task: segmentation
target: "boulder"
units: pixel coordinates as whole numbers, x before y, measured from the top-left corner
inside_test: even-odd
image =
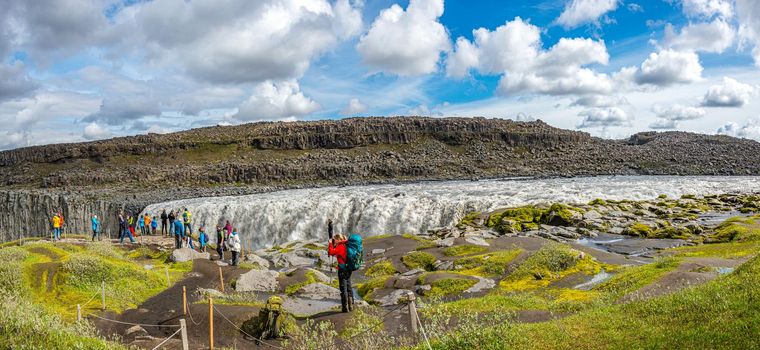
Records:
[[[439,270],[443,271],[444,270],[452,270],[453,268],[453,261],[441,261],[439,260],[434,263],[434,266],[435,270]]]
[[[294,252],[289,252],[276,255],[274,255],[271,259],[274,266],[280,268],[284,268],[296,266],[311,266],[315,264],[317,260],[300,256]]]
[[[405,289],[397,289],[392,291],[388,294],[384,296],[375,299],[375,302],[381,306],[391,306],[398,305],[401,300],[407,300],[408,296],[412,291]]]
[[[256,254],[246,254],[242,261],[245,261],[254,264],[256,264],[262,268],[263,269],[268,269],[270,266],[270,262],[267,260]]]
[[[472,276],[478,279],[478,281],[476,284],[464,291],[464,293],[476,293],[484,290],[491,289],[495,287],[496,283],[494,280],[489,279],[476,276]]]
[[[483,239],[484,238],[473,236],[469,236],[464,238],[467,243],[479,246],[490,246],[490,244]]]
[[[200,253],[192,249],[186,247],[184,248],[174,250],[169,258],[173,262],[182,262],[191,261],[197,259],[209,259],[211,254],[207,253]]]
[[[312,283],[303,287],[296,292],[296,295],[303,298],[315,300],[328,299],[336,300],[340,300],[340,291],[334,287],[330,286],[320,283]]]
[[[279,286],[277,279],[279,276],[279,272],[268,270],[250,270],[239,277],[235,284],[236,291],[245,292],[249,291],[264,292],[273,292],[278,290]]]
[[[386,252],[386,249],[373,249],[371,252],[372,255],[376,255],[383,254]]]
[[[145,329],[138,325],[136,325],[127,329],[124,334],[126,336],[136,337],[141,336],[148,336],[149,334]]]
[[[454,245],[454,241],[455,239],[454,237],[451,237],[443,239],[438,239],[432,242],[437,246],[440,247],[450,247]]]

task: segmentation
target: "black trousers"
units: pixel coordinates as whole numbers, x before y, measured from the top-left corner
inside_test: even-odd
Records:
[[[231,264],[232,266],[236,266],[238,265],[238,261],[240,252],[236,251],[232,251],[232,259]]]
[[[165,235],[166,233],[167,227],[167,223],[166,221],[162,221],[161,225],[161,229],[162,235]]]
[[[345,269],[338,268],[339,288],[340,291],[342,308],[343,312],[347,312],[349,310],[349,306],[353,301],[353,290],[351,284],[351,279],[352,271]]]
[[[181,236],[179,235],[175,235],[175,241],[176,249],[180,249],[182,247],[182,243]]]

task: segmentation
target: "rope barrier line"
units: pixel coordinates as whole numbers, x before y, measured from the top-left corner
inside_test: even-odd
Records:
[[[238,327],[230,320],[220,311],[214,306],[213,308],[215,312],[216,312],[231,325],[236,329],[242,333],[250,337],[267,346],[272,347],[278,349],[282,349],[284,350],[285,348],[265,342],[262,340],[249,334]]]
[[[92,296],[90,300],[83,304],[81,304],[81,308],[83,309],[91,302],[97,297],[101,295],[101,292],[99,291]]]
[[[155,346],[152,350],[156,350],[172,338],[176,335],[182,331],[181,327],[180,329],[179,329],[171,335],[163,340],[162,342]]]
[[[192,314],[190,306],[190,305],[186,300],[186,306],[188,313],[188,314],[190,317],[191,322],[196,326],[198,326],[202,323],[198,322],[196,322],[193,317]]]
[[[144,324],[134,323],[121,321],[105,318],[91,313],[87,315],[90,316],[103,320],[119,324],[130,325],[135,325],[143,327],[182,327],[179,325],[162,325]]]
[[[432,349],[424,327],[418,314],[416,309],[414,309],[415,315],[416,315],[416,319],[422,333],[424,339],[429,350],[433,350]]]

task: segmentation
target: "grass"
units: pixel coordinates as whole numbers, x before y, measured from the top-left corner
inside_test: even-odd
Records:
[[[448,247],[443,250],[443,254],[447,256],[462,256],[478,254],[485,252],[488,250],[486,247],[476,245],[468,244],[463,244],[465,245],[460,245]]]
[[[316,283],[320,283],[320,281],[317,277],[316,272],[309,270],[304,273],[305,280],[298,283],[288,285],[285,289],[285,294],[290,295],[294,294],[302,288],[310,284]]]
[[[414,251],[416,252],[411,252],[401,258],[402,263],[407,267],[411,269],[421,268],[427,271],[435,271],[434,263],[438,260],[432,254],[424,252]]]
[[[456,278],[452,277],[450,278],[444,278],[438,279],[430,283],[431,289],[423,294],[426,296],[433,297],[439,297],[461,293],[468,289],[477,283],[477,280],[465,278]],[[426,276],[424,275],[420,277],[420,284],[427,284],[425,280]]]
[[[683,290],[666,296],[623,304],[590,309],[560,320],[531,324],[518,324],[506,322],[468,332],[454,332],[431,340],[434,349],[562,349],[650,349],[654,348],[671,349],[747,349],[760,347],[760,338],[754,336],[760,333],[760,258],[755,257],[732,273],[700,286]]]
[[[752,217],[734,217],[726,220],[715,228],[715,233],[708,236],[705,242],[724,242],[739,241],[737,242],[759,240],[760,238],[760,223],[757,221],[760,220],[760,215]]]
[[[622,296],[654,282],[666,273],[671,271],[677,268],[681,261],[679,258],[669,257],[658,260],[651,264],[626,268],[621,271],[608,280],[600,284],[593,289],[596,291],[605,292],[617,297]]]
[[[370,277],[374,277],[392,275],[398,273],[390,260],[383,260],[376,263],[367,269],[364,276]]]
[[[563,244],[551,242],[546,244],[517,267],[517,269],[506,278],[500,282],[500,287],[506,291],[521,291],[533,289],[546,286],[552,281],[572,273],[581,272],[591,275],[595,274],[601,271],[602,266],[589,256],[580,257],[581,253]]]
[[[717,243],[705,244],[694,246],[686,246],[670,249],[665,254],[680,257],[708,257],[731,258],[740,258],[755,254],[760,250],[760,241],[750,241],[746,242],[739,242]]]
[[[522,249],[514,249],[512,250],[505,250],[469,257],[461,258],[454,261],[454,268],[460,273],[485,277],[502,275],[506,273],[510,263],[522,253]]]
[[[366,299],[371,293],[377,289],[383,288],[388,280],[391,276],[380,276],[371,279],[363,283],[358,286],[358,292],[360,296]]]

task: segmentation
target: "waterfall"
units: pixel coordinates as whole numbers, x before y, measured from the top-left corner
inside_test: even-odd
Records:
[[[559,202],[572,203],[585,203],[594,199],[620,200],[624,199],[641,200],[654,198],[661,194],[676,198],[684,194],[704,195],[731,192],[752,192],[760,189],[760,177],[684,176],[613,176],[603,177],[548,179],[522,179],[471,181],[424,182],[400,185],[383,185],[336,187],[290,190],[250,195],[186,199],[149,205],[144,211],[158,216],[163,208],[167,211],[188,208],[192,214],[194,233],[201,224],[214,239],[215,226],[230,220],[245,241],[258,248],[271,246],[294,240],[327,239],[327,218],[333,218],[335,233],[358,233],[364,236],[387,234],[420,233],[434,227],[456,224],[467,212],[488,211],[499,208],[531,204]]]

